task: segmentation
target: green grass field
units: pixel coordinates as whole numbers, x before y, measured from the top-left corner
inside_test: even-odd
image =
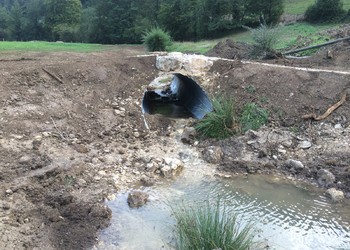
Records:
[[[104,50],[111,46],[109,46],[96,44],[74,43],[47,42],[41,41],[19,42],[2,41],[0,44],[0,52],[11,51],[31,51],[54,52],[60,51],[73,52],[91,52]]]
[[[285,6],[285,13],[288,14],[301,14],[305,13],[306,9],[311,5],[315,3],[315,0],[285,0],[284,4]],[[342,0],[343,4],[343,7],[345,10],[349,10],[350,8],[350,0]]]
[[[73,52],[90,52],[106,50],[116,48],[116,46],[112,45],[89,44],[83,43],[64,43],[39,41],[25,42],[10,42],[4,41],[0,43],[0,52],[13,51],[31,51],[54,52],[60,51]],[[324,42],[329,37],[319,37],[318,32],[334,27],[338,26],[337,24],[317,25],[313,25],[306,23],[297,23],[295,24],[281,27],[279,39],[276,49],[282,49],[291,46],[296,42],[299,35],[310,37],[313,41],[313,45]],[[217,39],[207,40],[196,42],[174,42],[170,49],[171,51],[188,52],[193,52],[203,54],[215,46],[220,41],[229,38],[235,41],[251,43],[253,42],[250,31],[247,30],[229,35],[223,38]],[[315,2],[315,0],[285,0],[285,13],[290,14],[303,14],[307,8]],[[350,9],[350,0],[343,0],[345,10]]]

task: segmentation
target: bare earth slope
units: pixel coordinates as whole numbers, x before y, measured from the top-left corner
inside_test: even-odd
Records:
[[[151,132],[145,129],[140,105],[144,89],[159,73],[155,66],[155,57],[132,57],[145,52],[140,47],[122,47],[118,50],[90,54],[67,53],[27,53],[21,54],[9,53],[0,55],[0,233],[0,249],[86,249],[94,244],[98,230],[108,225],[111,211],[103,204],[103,200],[129,183],[145,179],[145,162],[137,158],[137,152],[156,144],[164,146],[169,134],[165,131],[171,121],[164,118],[157,118]],[[321,72],[310,72],[242,62],[216,61],[211,71],[204,76],[209,83],[204,87],[211,93],[223,91],[236,100],[239,106],[248,101],[254,101],[269,109],[271,117],[271,126],[286,126],[303,130],[312,127],[316,123],[301,119],[302,115],[314,112],[321,115],[330,106],[339,100],[342,94],[350,88],[350,75]],[[350,119],[350,103],[348,100],[326,119],[326,123],[348,127]],[[340,158],[344,168],[348,163],[345,152]],[[333,65],[336,69],[349,70],[346,65]],[[345,191],[350,191],[346,183],[341,188]],[[350,176],[344,174],[345,181]],[[323,65],[310,65],[315,68]]]

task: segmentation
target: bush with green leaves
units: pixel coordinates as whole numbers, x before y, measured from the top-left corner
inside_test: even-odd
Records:
[[[237,220],[236,214],[225,205],[219,200],[215,204],[211,205],[208,201],[203,204],[189,205],[183,205],[172,210],[176,220],[176,226],[175,230],[176,234],[176,249],[182,250],[205,249],[211,250],[215,249],[230,250],[246,250],[251,249],[253,242],[253,228],[251,224],[248,224],[244,226]]]
[[[200,136],[211,138],[223,139],[233,135],[240,131],[236,128],[239,128],[238,123],[236,116],[234,102],[233,100],[229,98],[220,97],[216,97],[212,99],[213,111],[207,114],[203,119],[199,120],[195,127]]]
[[[153,52],[154,51],[165,51],[171,46],[172,42],[171,35],[170,37],[169,33],[158,27],[155,27],[151,29],[147,31],[146,31],[142,37],[142,40],[148,50]]]
[[[325,22],[334,21],[341,18],[345,15],[346,11],[343,8],[343,4],[341,0],[316,0],[315,4],[309,6],[305,13],[305,19],[309,22],[318,23]]]
[[[245,132],[251,129],[253,130],[257,130],[258,129],[263,125],[267,124],[268,122],[269,115],[267,110],[260,107],[257,104],[253,103],[247,103],[243,108],[240,118],[240,121],[242,132]]]
[[[254,48],[252,54],[255,57],[265,56],[266,54],[274,51],[274,48],[278,42],[279,30],[278,28],[269,26],[265,24],[260,24],[260,26],[256,28],[252,28],[244,26],[246,28],[251,31],[252,38],[254,42]]]

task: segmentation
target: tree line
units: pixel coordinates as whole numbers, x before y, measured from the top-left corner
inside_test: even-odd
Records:
[[[37,40],[100,43],[106,44],[127,43],[140,43],[143,33],[153,27],[160,27],[168,31],[173,38],[180,41],[187,40],[195,41],[200,39],[217,37],[239,29],[242,25],[255,26],[262,18],[269,24],[276,24],[283,12],[283,0],[156,0],[0,0],[0,39],[23,41]]]

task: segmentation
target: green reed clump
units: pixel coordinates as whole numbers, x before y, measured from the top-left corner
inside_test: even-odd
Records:
[[[230,250],[245,250],[250,249],[253,243],[253,228],[251,224],[243,226],[238,222],[236,214],[221,202],[218,200],[213,206],[208,202],[191,206],[187,206],[183,205],[172,210],[176,220],[176,249],[181,250],[191,250],[196,249],[211,250],[215,249]]]

